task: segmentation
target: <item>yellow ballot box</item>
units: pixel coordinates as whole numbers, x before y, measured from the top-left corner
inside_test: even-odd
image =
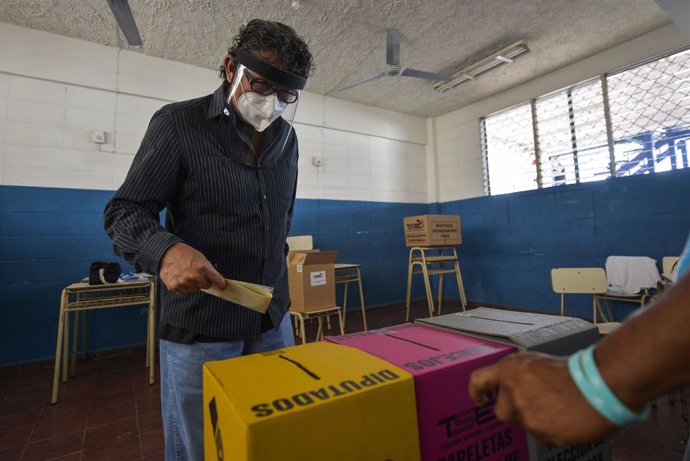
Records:
[[[342,461],[349,460],[384,461],[416,461],[420,458],[413,376],[383,360],[356,349],[324,342],[319,342],[270,352],[205,363],[203,373],[205,461],[264,461],[272,460],[291,461]]]

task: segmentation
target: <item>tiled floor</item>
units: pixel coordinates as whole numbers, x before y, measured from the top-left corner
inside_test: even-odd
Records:
[[[57,406],[49,403],[53,364],[46,363],[0,368],[0,460],[20,460],[35,461],[51,459],[63,461],[111,460],[163,460],[163,444],[158,384],[148,385],[143,348],[105,353],[87,362],[77,363],[77,376],[61,386]],[[615,436],[614,443],[614,459],[622,461],[673,461],[682,459],[680,412],[677,405],[670,405],[668,399],[662,398],[649,421],[628,428]],[[404,319],[404,310],[401,306],[371,310],[368,315],[369,328],[377,328],[402,323]],[[347,332],[359,331],[362,327],[361,316],[356,312],[348,313]],[[424,317],[424,306],[418,305],[413,310],[413,316]],[[315,324],[308,327],[308,338],[314,340]]]
[[[49,364],[23,367],[12,373],[12,368],[0,370],[0,460],[40,460],[47,459],[72,460],[117,460],[162,459],[163,445],[158,384],[148,385],[144,353],[142,349],[126,350],[77,365],[77,376],[61,386],[57,406],[49,403],[53,369]]]

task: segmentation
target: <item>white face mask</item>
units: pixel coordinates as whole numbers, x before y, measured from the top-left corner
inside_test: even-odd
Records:
[[[242,94],[237,100],[237,110],[245,121],[254,127],[257,131],[262,132],[274,121],[279,118],[287,106],[287,103],[279,100],[276,94],[272,94],[267,96],[252,92],[248,92]]]

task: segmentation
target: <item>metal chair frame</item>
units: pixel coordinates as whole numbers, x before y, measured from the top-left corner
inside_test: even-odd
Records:
[[[434,305],[433,294],[429,277],[439,275],[438,292],[438,313],[440,316],[442,308],[443,280],[445,274],[455,274],[455,276],[461,300],[461,307],[463,311],[466,309],[467,301],[461,274],[459,261],[455,247],[410,247],[408,262],[408,273],[406,303],[406,321],[409,321],[412,279],[414,275],[422,275],[424,281],[429,312],[429,316],[433,316],[436,311]],[[416,266],[420,268],[415,271]],[[445,265],[451,265],[450,268]]]

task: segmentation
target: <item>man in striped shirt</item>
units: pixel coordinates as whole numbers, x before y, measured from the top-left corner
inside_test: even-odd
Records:
[[[253,20],[239,30],[221,68],[222,85],[211,95],[165,106],[154,115],[124,182],[107,205],[104,214],[105,229],[113,241],[114,250],[139,270],[158,275],[162,282],[160,324],[161,393],[166,459],[203,460],[202,364],[206,362],[295,345],[287,310],[289,306],[285,243],[293,212],[297,178],[298,145],[291,123],[299,96],[312,69],[312,57],[305,42],[290,27],[276,22]],[[274,297],[265,315],[199,291],[213,285],[224,289],[225,277],[274,287]],[[159,214],[165,207],[165,227],[160,225]]]

